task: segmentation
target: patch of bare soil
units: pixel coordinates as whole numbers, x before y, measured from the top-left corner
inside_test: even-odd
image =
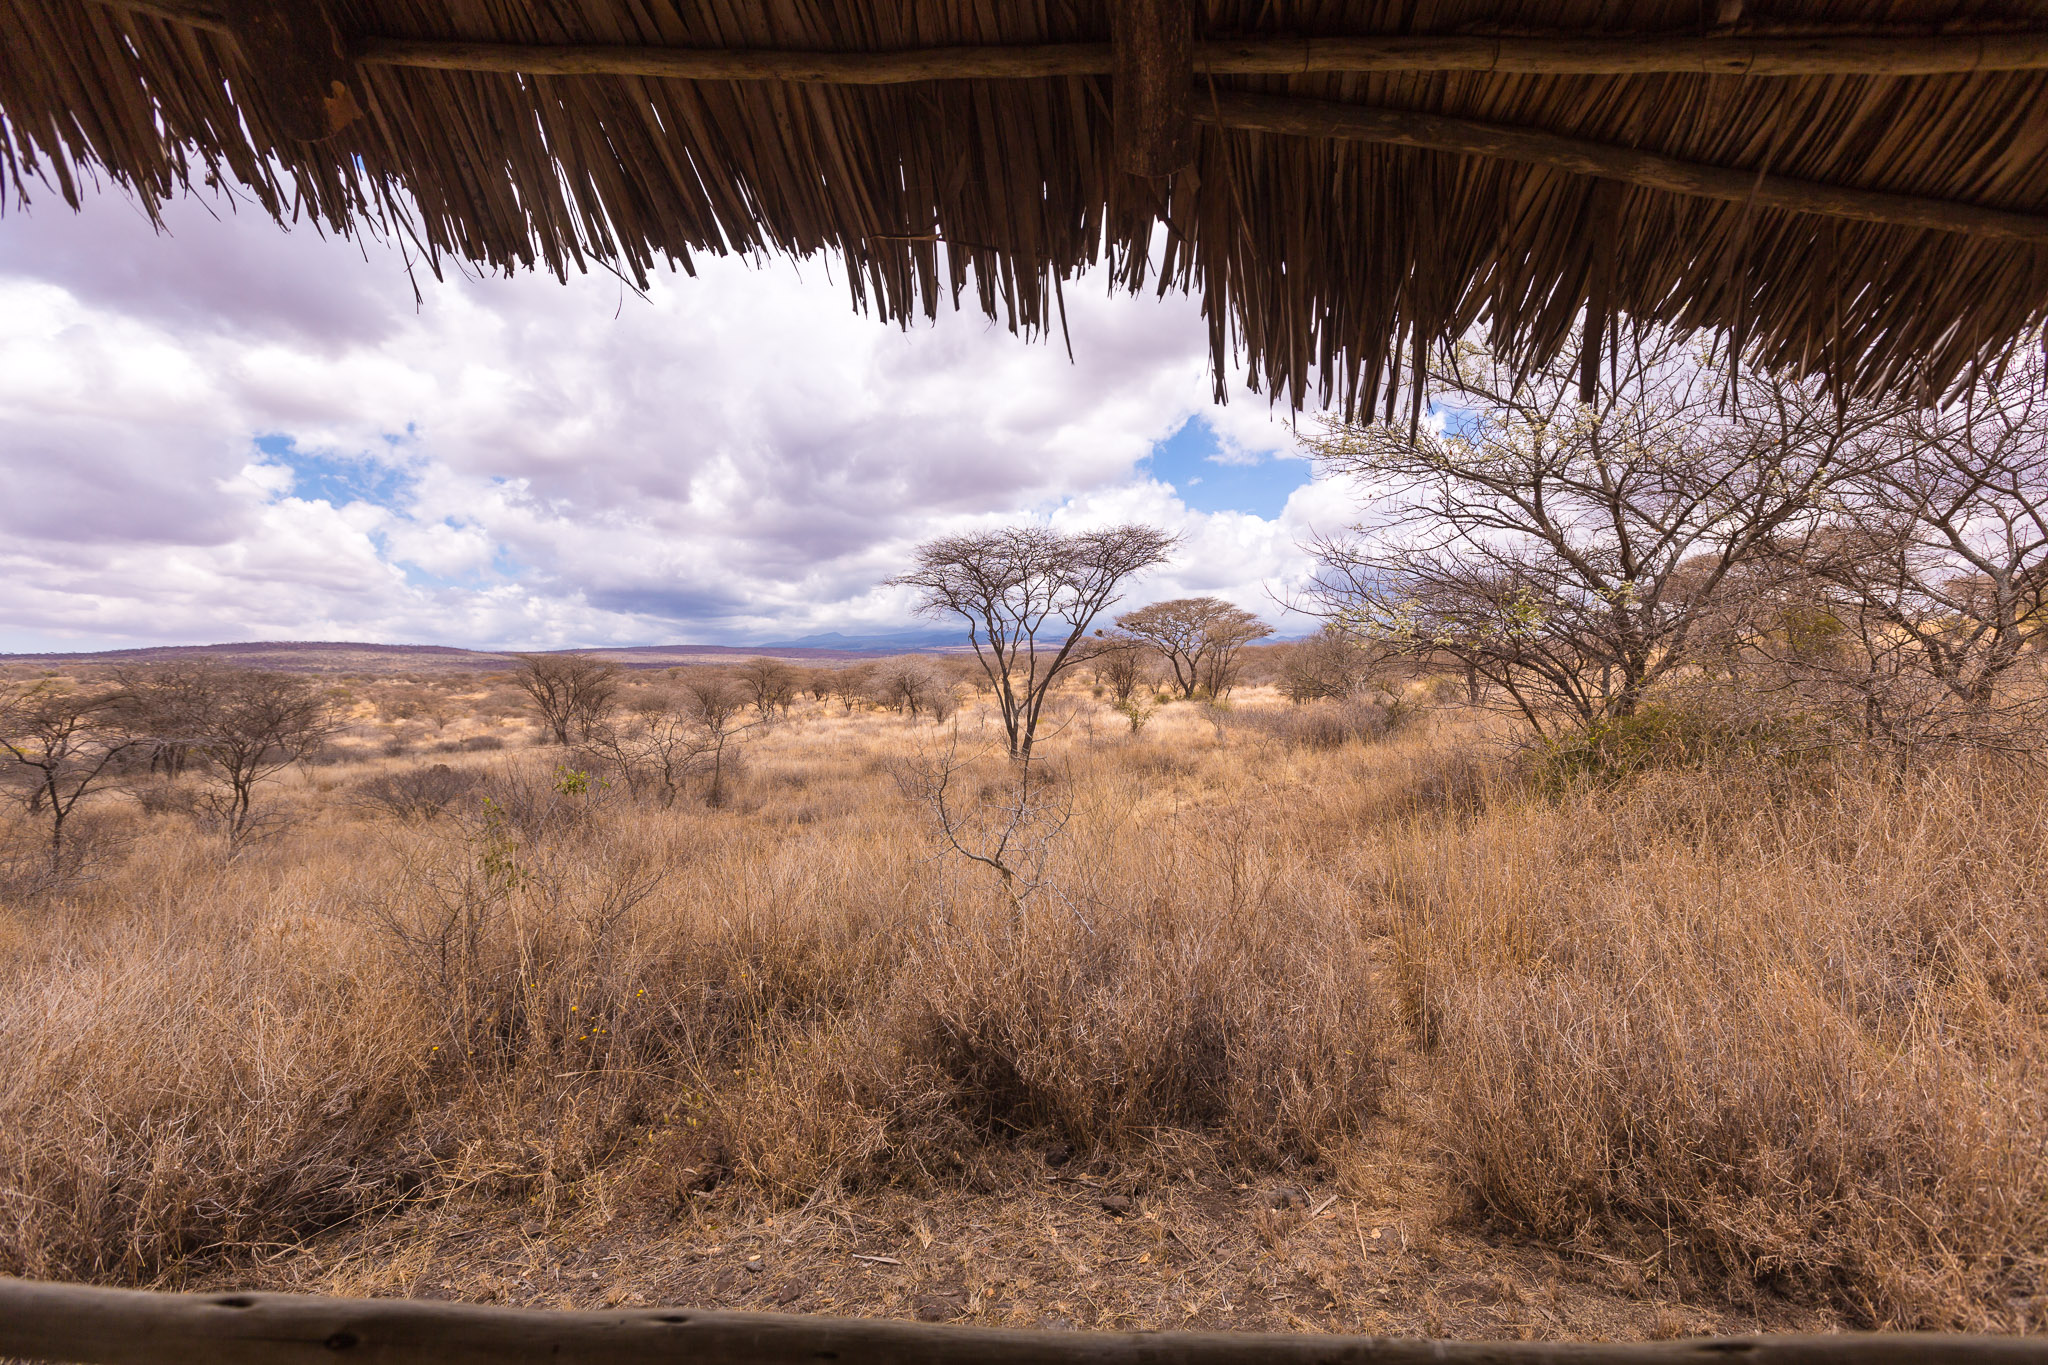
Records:
[[[1374,1143],[1376,1154],[1347,1164],[1342,1184],[1277,1178],[1250,1184],[1195,1170],[1162,1182],[1102,1167],[1079,1171],[1062,1150],[1019,1150],[1003,1169],[973,1173],[988,1193],[882,1191],[776,1212],[728,1190],[691,1196],[678,1208],[614,1193],[564,1217],[453,1202],[335,1233],[236,1273],[211,1273],[195,1289],[246,1288],[356,1296],[400,1296],[563,1309],[669,1306],[836,1316],[873,1316],[1039,1329],[1188,1329],[1348,1333],[1476,1339],[1629,1339],[1835,1328],[1826,1312],[1763,1301],[1747,1308],[1683,1297],[1660,1279],[1657,1264],[1494,1240],[1448,1219],[1443,1190],[1411,1130],[1393,1121]]]

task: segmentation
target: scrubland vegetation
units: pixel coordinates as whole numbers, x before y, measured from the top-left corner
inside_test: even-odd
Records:
[[[577,655],[539,655],[500,675],[312,682],[197,663],[5,683],[13,805],[0,862],[0,1272],[153,1284],[235,1274],[378,1290],[423,1223],[493,1252],[438,1263],[441,1290],[555,1303],[568,1246],[604,1303],[650,1294],[1008,1322],[1255,1325],[1442,1332],[1676,1334],[1704,1323],[2048,1330],[2048,915],[2039,758],[2048,611],[2048,385],[2036,356],[1943,413],[1855,405],[1786,384],[1715,398],[1696,370],[1637,349],[1628,403],[1575,404],[1569,382],[1451,370],[1471,413],[1458,429],[1332,427],[1314,449],[1329,471],[1378,489],[1377,523],[1321,543],[1314,638],[1264,646],[1265,623],[1213,598],[1116,611],[1123,580],[1174,551],[1155,529],[993,531],[930,542],[902,583],[973,625],[975,652],[806,668],[776,659],[632,673]],[[941,1272],[958,1293],[905,1299]]]
[[[2045,823],[2030,772],[1982,758],[1907,768],[1839,757],[1797,765],[1733,758],[1558,785],[1449,679],[1384,675],[1380,698],[1289,704],[1267,686],[1241,685],[1229,706],[1171,702],[1137,734],[1084,676],[1064,692],[1041,770],[1064,814],[1027,897],[945,845],[907,772],[957,738],[961,789],[999,806],[1009,764],[1000,727],[973,698],[948,722],[806,695],[736,742],[717,806],[701,761],[669,793],[576,746],[540,746],[503,679],[349,683],[327,759],[280,775],[262,793],[268,833],[238,844],[190,772],[89,798],[92,858],[50,885],[26,819],[4,931],[0,1266],[14,1274],[170,1283],[422,1205],[687,1224],[713,1210],[850,1206],[888,1189],[939,1203],[1006,1184],[1050,1154],[1148,1191],[1202,1176],[1345,1191],[1396,1123],[1419,1135],[1444,1189],[1424,1223],[1497,1231],[1650,1270],[1660,1293],[1712,1302],[1781,1299],[1857,1322],[2018,1328],[2037,1320],[2048,1212],[2042,1073],[2048,942],[2038,864]],[[615,679],[617,713],[649,715],[688,678]],[[428,692],[445,719],[400,717]]]

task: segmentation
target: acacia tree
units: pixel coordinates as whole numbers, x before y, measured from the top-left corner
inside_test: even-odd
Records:
[[[916,569],[887,582],[917,590],[919,613],[936,618],[954,614],[966,622],[971,646],[991,685],[1013,759],[1028,760],[1047,698],[1059,675],[1082,658],[1082,645],[1095,619],[1118,600],[1125,582],[1145,569],[1166,562],[1178,538],[1151,526],[1130,525],[1069,535],[1047,527],[1029,526],[938,538],[918,547]]]
[[[1354,635],[1338,626],[1327,624],[1313,636],[1287,647],[1280,664],[1280,691],[1296,705],[1311,701],[1351,697],[1371,677],[1377,661],[1374,650]]]
[[[706,673],[690,677],[683,685],[683,712],[702,735],[700,753],[709,757],[711,772],[705,799],[706,804],[715,808],[725,805],[727,798],[727,777],[738,756],[734,742],[738,736],[764,722],[742,722],[740,717],[747,700],[744,693],[729,679],[718,674]]]
[[[695,776],[707,776],[706,803],[717,808],[726,801],[726,778],[733,759],[732,740],[762,722],[741,722],[747,696],[729,677],[704,671],[685,678],[675,689],[646,692],[634,702],[628,722],[607,726],[591,740],[591,751],[620,774],[632,791],[653,798],[663,810],[674,806]]]
[[[762,720],[767,720],[776,709],[787,710],[795,698],[801,676],[795,668],[781,660],[763,656],[748,659],[737,667],[733,676]]]
[[[619,668],[613,663],[572,654],[522,655],[513,682],[530,698],[541,720],[544,736],[563,747],[595,735],[610,717],[617,703]]]
[[[956,703],[950,682],[932,660],[915,656],[905,656],[881,662],[872,673],[871,694],[876,702],[893,711],[905,711],[913,721],[926,712],[941,722],[951,715]]]
[[[1145,657],[1149,650],[1147,643],[1123,632],[1109,633],[1097,630],[1089,648],[1089,661],[1097,681],[1108,687],[1119,706],[1129,703],[1133,694],[1145,678]]]
[[[148,737],[144,746],[150,769],[172,779],[182,775],[189,761],[193,743],[208,732],[232,670],[217,659],[201,654],[115,673],[122,695],[120,706],[130,729]]]
[[[845,713],[850,714],[856,704],[868,698],[872,690],[872,680],[875,669],[872,663],[859,663],[828,670],[831,694],[840,702]]]
[[[63,872],[67,821],[80,800],[115,770],[116,760],[148,741],[121,723],[122,694],[112,692],[84,693],[45,680],[0,694],[0,748],[28,781],[22,799],[31,814],[43,814],[49,822],[48,857],[52,877]]]
[[[1665,333],[1644,332],[1614,354],[1612,372],[1590,403],[1581,401],[1580,377],[1564,365],[1528,374],[1469,346],[1447,350],[1426,378],[1430,392],[1453,416],[1443,432],[1413,424],[1333,424],[1309,445],[1322,473],[1354,480],[1369,492],[1370,521],[1344,537],[1319,537],[1309,598],[1323,614],[1416,658],[1455,659],[1492,684],[1541,732],[1561,718],[1582,728],[1635,712],[1648,687],[1691,660],[1693,636],[1738,568],[1784,543],[1802,543],[1814,533],[1829,490],[1883,461],[1882,428],[1895,410],[1837,400],[1819,385],[1754,375],[1735,387]]]
[[[1235,685],[1244,647],[1272,635],[1272,629],[1252,614],[1234,607],[1217,614],[1208,631],[1207,647],[1202,662],[1202,684],[1211,698],[1220,700],[1227,697]]]
[[[316,753],[337,728],[327,700],[310,680],[290,675],[252,670],[227,670],[208,733],[191,744],[196,754],[207,762],[221,789],[211,804],[236,846],[260,830],[262,823],[253,810],[254,789],[264,780]]]
[[[1118,617],[1116,627],[1127,636],[1146,642],[1166,660],[1183,698],[1191,699],[1205,686],[1214,698],[1228,693],[1239,651],[1246,645],[1273,632],[1254,615],[1217,597],[1170,599]]]
[[[1984,717],[1994,708],[2001,684],[2030,646],[2048,637],[2048,360],[2033,343],[2012,358],[2003,372],[1972,387],[1944,406],[1906,412],[1887,426],[1893,456],[1848,480],[1802,566],[1841,598],[1840,614],[1875,624],[1860,632],[1908,663],[1963,713]]]

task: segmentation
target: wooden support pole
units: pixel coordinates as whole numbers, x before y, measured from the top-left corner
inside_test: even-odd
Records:
[[[1168,176],[1190,163],[1193,152],[1194,15],[1190,0],[1112,0],[1112,123],[1118,166],[1128,173],[1148,177]]]
[[[1856,1333],[1593,1345],[1564,1342],[1451,1342],[1347,1336],[1164,1332],[1043,1332],[680,1309],[564,1312],[386,1299],[333,1299],[263,1293],[168,1294],[0,1279],[0,1355],[97,1365],[327,1365],[340,1360],[402,1365],[770,1365],[827,1359],[841,1365],[1085,1365],[1627,1365],[1714,1365],[1738,1358],[1746,1365],[2048,1365],[2048,1345],[2035,1338]]]
[[[305,141],[322,140],[362,115],[355,92],[356,72],[349,48],[322,0],[108,0],[115,7],[137,15],[166,20],[223,34],[233,40],[242,59],[242,77],[255,91],[263,111],[285,137]]]
[[[1317,138],[1362,141],[1516,161],[1680,194],[1825,216],[2028,242],[2048,242],[2048,217],[1929,198],[1832,185],[1712,166],[1639,150],[1506,125],[1358,105],[1220,91],[1213,100],[1198,101],[1196,119],[1232,129]]]

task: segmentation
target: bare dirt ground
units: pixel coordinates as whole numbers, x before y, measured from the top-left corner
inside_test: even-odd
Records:
[[[568,1217],[551,1217],[536,1199],[523,1211],[492,1200],[457,1200],[332,1233],[232,1273],[212,1273],[191,1287],[404,1297],[561,1309],[667,1306],[1063,1330],[1231,1330],[1521,1340],[1626,1340],[1842,1329],[1830,1311],[1764,1298],[1747,1305],[1665,1281],[1654,1248],[1638,1260],[1614,1255],[1610,1244],[1558,1250],[1472,1228],[1456,1211],[1419,1129],[1397,1113],[1382,1120],[1338,1180],[1329,1170],[1246,1182],[1212,1169],[1161,1182],[1098,1162],[1086,1169],[1063,1148],[1020,1147],[999,1165],[983,1160],[959,1187],[924,1197],[889,1189],[778,1212],[733,1187],[672,1197],[640,1186],[579,1199]]]

